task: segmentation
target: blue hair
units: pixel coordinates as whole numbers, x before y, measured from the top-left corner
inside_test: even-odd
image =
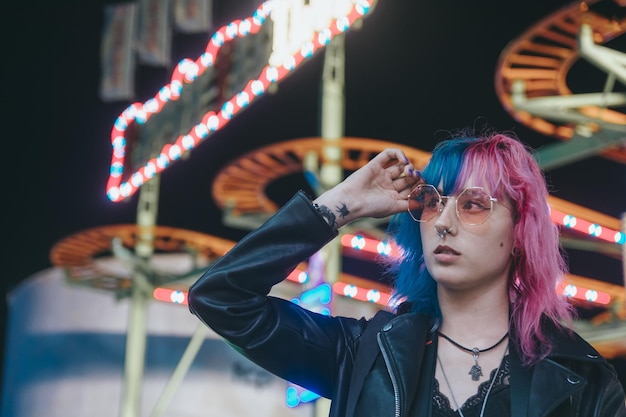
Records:
[[[388,272],[394,280],[394,292],[391,299],[391,304],[397,304],[401,302],[408,302],[412,310],[441,319],[441,315],[437,296],[436,283],[425,266],[419,223],[413,221],[409,214],[405,212],[394,215],[390,224],[388,230],[394,241],[402,250],[403,255],[399,261],[388,265]],[[457,181],[463,165],[464,156],[468,147],[480,139],[469,137],[458,137],[453,139],[446,140],[438,143],[434,149],[430,161],[422,173],[425,182],[438,187],[441,183],[443,193],[447,195],[451,194],[457,189]]]

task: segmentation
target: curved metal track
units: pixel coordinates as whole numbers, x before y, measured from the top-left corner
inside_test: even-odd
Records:
[[[323,146],[330,144],[341,149],[343,156],[339,162],[344,171],[352,172],[364,165],[377,154],[388,147],[401,148],[417,168],[421,169],[430,160],[430,153],[406,146],[407,145],[372,139],[352,137],[345,137],[333,142],[326,141],[319,137],[309,137],[277,143],[254,150],[234,160],[218,174],[213,183],[212,192],[215,201],[220,208],[230,210],[233,215],[267,213],[274,213],[278,207],[266,194],[267,187],[274,181],[289,175],[303,172],[304,159],[311,152],[322,156]],[[320,156],[319,165],[324,162]]]
[[[130,250],[136,246],[139,234],[139,226],[130,224],[122,224],[96,227],[75,233],[63,239],[54,245],[50,253],[51,263],[55,266],[65,269],[70,282],[102,289],[117,291],[124,296],[132,287],[133,283],[131,278],[132,270],[116,270],[104,267],[97,258],[113,254],[116,243],[122,247]],[[234,246],[234,242],[198,232],[170,227],[156,226],[150,230],[154,238],[153,245],[155,251],[163,253],[190,253],[194,259],[201,259],[201,265],[196,265],[200,268],[206,268],[206,263],[217,259]],[[154,285],[164,285],[181,278],[167,273],[155,275],[153,268],[148,268]]]
[[[571,97],[579,92],[572,91],[568,85],[568,75],[581,57],[579,38],[583,24],[590,28],[593,41],[596,45],[606,44],[626,32],[626,3],[607,0],[592,0],[585,2],[574,2],[541,20],[508,45],[502,52],[497,65],[495,80],[495,89],[504,108],[518,121],[543,134],[567,141],[576,135],[577,126],[585,125],[586,135],[593,141],[593,135],[606,128],[618,131],[621,138],[625,137],[626,115],[622,111],[596,104],[582,105],[572,114],[566,105],[561,109],[564,117],[549,118],[535,114],[516,104],[515,96],[521,87],[525,96],[529,99],[552,97]],[[601,155],[626,164],[626,149],[623,145],[623,139],[619,139],[617,143],[621,140],[622,146],[607,147]],[[610,92],[604,91],[604,98],[610,102]],[[612,83],[610,73],[605,88]],[[571,122],[576,117],[581,123]]]

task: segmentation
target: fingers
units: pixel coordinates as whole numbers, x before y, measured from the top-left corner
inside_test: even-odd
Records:
[[[381,153],[387,168],[386,168],[391,178],[394,190],[399,193],[402,198],[406,198],[414,185],[421,180],[421,173],[415,169],[413,165],[406,156],[400,149],[390,148]]]
[[[386,148],[375,157],[374,160],[380,160],[384,168],[388,168],[394,165],[399,165],[401,166],[410,164],[410,162],[402,150],[395,148]]]
[[[418,182],[423,181],[420,172],[411,168],[407,168],[407,170],[402,172],[398,177],[392,180],[394,190],[398,192],[403,198],[407,198],[411,190]]]
[[[396,198],[405,199],[415,184],[422,180],[420,172],[414,168],[413,164],[409,160],[401,149],[395,148],[387,148],[374,157],[369,165],[373,168],[376,176],[380,176],[391,182],[391,184],[387,183],[385,188],[391,187],[397,194]]]

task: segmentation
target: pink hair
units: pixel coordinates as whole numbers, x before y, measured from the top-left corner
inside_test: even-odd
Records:
[[[547,200],[548,193],[545,179],[529,148],[516,139],[500,133],[493,133],[468,145],[456,184],[465,184],[470,177],[488,186],[495,198],[509,200],[515,213],[513,265],[509,280],[509,295],[512,308],[511,320],[524,364],[532,364],[548,355],[552,347],[551,341],[544,332],[541,321],[550,320],[557,328],[565,329],[564,322],[570,322],[573,316],[573,309],[564,296],[558,294],[557,287],[567,269],[559,239],[559,230],[550,218]]]

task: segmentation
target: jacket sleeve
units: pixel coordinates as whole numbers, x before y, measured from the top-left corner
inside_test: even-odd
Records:
[[[248,358],[274,374],[329,398],[342,378],[343,371],[351,372],[351,363],[348,367],[344,359],[353,357],[353,342],[362,331],[366,320],[326,316],[304,309],[289,301],[268,296],[272,286],[284,280],[297,265],[312,255],[337,235],[317,211],[303,192],[299,192],[261,227],[247,235],[209,269],[189,289],[189,307],[191,312]]]

